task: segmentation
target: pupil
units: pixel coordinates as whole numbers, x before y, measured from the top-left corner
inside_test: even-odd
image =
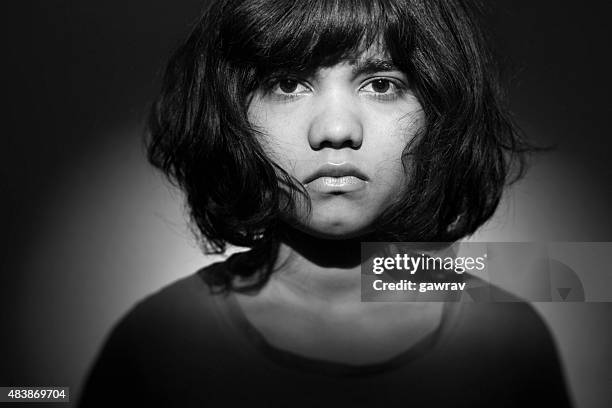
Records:
[[[297,81],[289,79],[284,79],[279,82],[279,86],[281,90],[285,93],[291,93],[295,91],[298,85]]]
[[[377,80],[376,80],[372,83],[373,89],[376,92],[380,93],[384,93],[389,90],[390,85],[388,80],[379,79]]]

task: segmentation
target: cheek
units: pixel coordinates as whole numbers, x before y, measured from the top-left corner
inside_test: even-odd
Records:
[[[303,142],[298,137],[302,124],[295,118],[292,115],[282,114],[269,109],[264,109],[260,103],[255,102],[249,107],[248,114],[249,121],[255,130],[259,132],[257,136],[259,143],[268,157],[290,174],[294,175],[296,162],[300,156],[300,149],[304,149]]]
[[[376,136],[371,138],[371,152],[375,155],[374,172],[375,177],[378,181],[381,189],[392,187],[396,188],[405,185],[409,176],[406,172],[409,171],[410,162],[409,157],[403,160],[403,155],[406,148],[410,144],[415,142],[415,140],[419,135],[424,123],[424,118],[421,112],[417,112],[402,116],[398,119],[386,122],[387,126],[379,126],[376,132],[371,132]],[[404,167],[405,163],[407,166],[406,170]]]

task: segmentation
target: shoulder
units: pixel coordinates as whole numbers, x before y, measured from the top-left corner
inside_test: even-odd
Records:
[[[159,388],[159,378],[179,378],[179,373],[189,366],[191,360],[198,359],[204,363],[219,352],[213,348],[227,344],[220,338],[227,334],[223,321],[223,295],[212,293],[207,284],[202,279],[202,273],[224,267],[222,263],[216,263],[172,283],[136,303],[116,324],[107,337],[90,371],[85,384],[80,406],[104,406],[109,397],[107,390],[112,388],[116,394],[128,401],[141,402],[142,395],[136,395],[136,389],[153,391]]]
[[[459,306],[458,323],[461,332],[473,339],[485,338],[487,342],[499,345],[513,345],[517,347],[533,347],[543,343],[553,346],[553,341],[548,327],[540,315],[531,304],[516,296],[498,287],[473,276],[467,276],[466,297]]]
[[[203,277],[210,272],[225,269],[224,262],[218,262],[207,266],[158,290],[154,293],[137,302],[119,321],[112,332],[111,337],[117,337],[122,335],[142,337],[145,333],[157,338],[168,332],[175,332],[179,329],[183,330],[196,322],[199,327],[215,320],[217,311],[224,298],[224,294],[213,292]]]
[[[500,386],[499,390],[505,390],[504,384],[514,383],[513,393],[517,394],[513,398],[522,398],[526,401],[540,401],[557,406],[569,406],[570,402],[555,340],[547,324],[534,307],[529,303],[495,286],[489,286],[490,298],[472,302],[463,302],[457,305],[457,312],[452,331],[446,342],[446,354],[449,359],[468,359],[468,365],[473,372],[495,374],[493,381]],[[471,280],[478,285],[484,285],[483,281]]]

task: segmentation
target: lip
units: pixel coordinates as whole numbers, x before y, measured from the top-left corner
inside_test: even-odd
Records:
[[[303,184],[310,190],[314,190],[323,193],[338,193],[358,191],[365,188],[369,179],[359,168],[349,163],[344,162],[340,164],[327,163],[318,169],[312,174],[305,178]]]
[[[359,169],[355,166],[349,163],[345,163],[339,164],[328,163],[318,169],[312,174],[305,178],[303,183],[307,184],[319,178],[326,177],[332,177],[336,178],[345,177],[355,177],[364,181],[369,181],[369,178]]]
[[[352,176],[365,181],[369,181],[369,178],[359,169],[355,166],[349,163],[345,163],[339,164],[328,163],[318,169],[312,174],[305,178],[303,183],[306,184],[310,183],[315,180],[322,177],[348,177]]]

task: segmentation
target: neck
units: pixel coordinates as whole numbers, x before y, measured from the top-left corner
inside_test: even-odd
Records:
[[[283,231],[277,260],[273,277],[274,283],[301,296],[310,298],[315,297],[324,300],[351,300],[360,299],[361,282],[361,241],[368,241],[372,237],[364,236],[357,238],[342,240],[334,240],[318,238],[287,226]]]

